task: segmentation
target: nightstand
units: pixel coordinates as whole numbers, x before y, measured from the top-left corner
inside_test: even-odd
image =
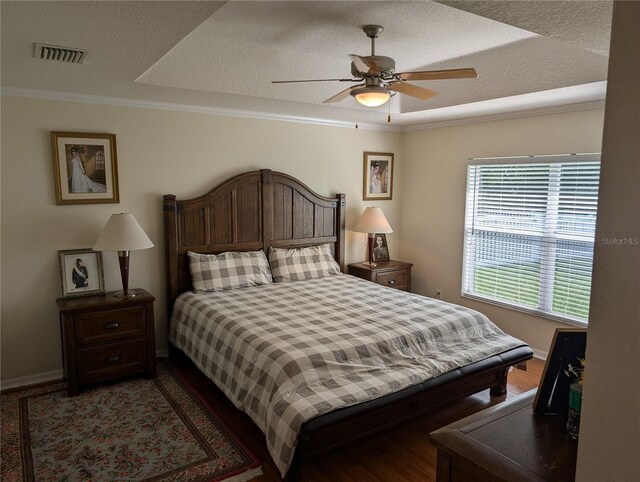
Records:
[[[348,265],[348,274],[374,282],[381,285],[406,291],[410,291],[411,287],[411,270],[412,264],[399,261],[390,260],[388,261],[376,261],[372,267],[367,263],[354,263]]]
[[[156,376],[154,317],[153,305],[155,298],[143,289],[136,289],[137,296],[124,298],[115,297],[113,292],[101,295],[57,300],[60,317],[64,371],[68,386],[68,396],[78,395],[80,388],[90,384],[144,373],[149,379]]]

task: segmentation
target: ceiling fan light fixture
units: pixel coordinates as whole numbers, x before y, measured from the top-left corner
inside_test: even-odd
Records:
[[[354,89],[351,91],[351,95],[361,104],[368,107],[377,107],[386,103],[391,97],[391,92],[384,88],[380,87],[362,87],[364,88]]]

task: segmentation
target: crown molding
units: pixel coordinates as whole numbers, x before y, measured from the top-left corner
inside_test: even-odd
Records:
[[[496,114],[490,114],[451,120],[429,122],[425,123],[408,126],[404,126],[402,130],[406,132],[441,128],[462,125],[488,122],[546,115],[600,109],[605,107],[605,100],[592,101],[561,105],[532,109],[517,110]]]
[[[2,87],[0,91],[1,95],[13,97],[24,97],[60,101],[91,103],[121,106],[179,111],[221,116],[268,120],[354,129],[355,122],[340,121],[299,116],[202,106],[113,97],[11,87]],[[358,123],[358,128],[369,130],[392,132],[408,132],[495,121],[598,109],[604,108],[605,100],[598,100],[532,109],[516,110],[504,113],[481,115],[456,119],[428,122],[407,126],[397,125],[383,125],[363,123]]]
[[[55,91],[40,90],[14,87],[2,87],[0,91],[1,95],[13,97],[23,97],[62,101],[90,103],[178,111],[230,117],[237,117],[264,120],[269,120],[354,129],[355,122],[340,121],[299,116],[231,109],[212,107],[123,98]],[[401,132],[403,128],[395,125],[391,126],[365,123],[358,122],[358,129]]]

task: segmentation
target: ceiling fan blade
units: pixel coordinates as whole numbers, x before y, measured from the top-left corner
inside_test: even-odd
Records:
[[[475,78],[479,77],[477,71],[473,68],[463,68],[461,69],[438,70],[428,71],[421,71],[397,73],[396,76],[403,80],[431,80],[452,79]]]
[[[364,57],[353,54],[348,54],[349,57],[355,65],[357,70],[362,73],[377,74],[381,73],[380,67],[376,61],[368,57]]]
[[[415,85],[404,82],[398,82],[389,85],[388,88],[391,90],[415,97],[420,99],[425,100],[429,99],[438,95],[438,92],[428,89],[423,88]]]
[[[305,80],[292,80],[270,81],[275,84],[284,83],[293,83],[314,82],[328,82],[332,81],[339,82],[359,82],[363,79],[307,79]]]
[[[342,100],[347,97],[352,89],[359,86],[351,86],[335,95],[322,102],[325,103],[331,103],[338,102]]]

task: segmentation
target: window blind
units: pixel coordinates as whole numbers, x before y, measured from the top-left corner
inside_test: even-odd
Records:
[[[600,165],[599,159],[581,162],[543,162],[480,164],[468,166],[462,295],[507,305],[565,321],[587,323],[588,317]]]

